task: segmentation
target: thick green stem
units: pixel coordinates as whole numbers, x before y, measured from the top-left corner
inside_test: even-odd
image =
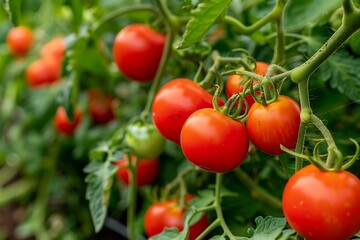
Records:
[[[196,238],[196,240],[200,240],[205,238],[209,233],[217,227],[220,226],[221,222],[221,220],[220,219],[216,219]]]
[[[276,208],[281,209],[282,205],[280,200],[272,195],[267,191],[257,184],[254,180],[250,178],[246,172],[239,168],[238,168],[234,170],[234,173],[239,180],[250,190],[252,196],[262,201],[263,202]]]
[[[296,147],[295,150],[297,153],[301,153],[302,154],[303,152],[305,140],[305,136],[306,132],[307,124],[301,121],[300,124],[299,130]],[[299,157],[295,157],[295,172],[299,171],[302,168],[303,164],[303,159]]]
[[[283,19],[285,4],[287,2],[279,1],[277,3],[278,14],[276,20],[276,24],[277,36],[276,41],[274,54],[273,58],[272,63],[277,64],[281,63],[285,58],[285,36],[284,32]]]
[[[135,227],[135,215],[136,211],[137,191],[137,173],[138,163],[139,161],[137,157],[136,157],[134,162],[130,159],[131,157],[132,156],[128,155],[128,160],[130,172],[129,177],[130,186],[129,189],[129,197],[128,201],[129,207],[127,213],[127,225],[129,237],[130,240],[136,240]]]
[[[171,22],[166,22],[167,34],[167,36],[165,48],[161,59],[160,64],[154,79],[151,87],[149,91],[147,102],[143,112],[143,114],[147,114],[150,113],[152,104],[155,96],[160,86],[162,77],[165,71],[166,66],[170,57],[172,49],[172,47],[175,37],[175,31],[172,27]],[[161,0],[157,0],[160,9],[164,16],[164,19],[170,21],[170,16],[166,17],[168,13]]]

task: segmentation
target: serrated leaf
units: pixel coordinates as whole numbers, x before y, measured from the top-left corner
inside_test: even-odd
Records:
[[[10,21],[11,21],[14,26],[15,26],[19,25],[20,13],[21,5],[21,1],[23,0],[5,0],[4,5],[3,5],[6,12],[8,13]]]
[[[178,49],[182,49],[186,48],[199,41],[206,33],[211,27],[218,18],[227,8],[231,1],[232,0],[210,0],[199,4],[197,8],[192,11],[192,17],[187,24],[185,32],[178,46],[177,45]]]
[[[284,230],[283,230],[280,236],[280,237],[277,238],[277,240],[285,240],[289,239],[289,237],[295,233],[296,233],[295,230],[291,229],[286,229]]]
[[[323,80],[330,82],[331,87],[336,89],[343,94],[347,95],[351,99],[356,102],[359,102],[360,98],[360,73],[358,70],[358,66],[360,66],[360,58],[353,58],[345,51],[339,51],[337,52],[326,61],[323,66],[320,67],[320,73]]]
[[[286,224],[286,219],[284,218],[276,218],[269,216],[268,216],[264,218],[262,217],[257,217],[255,220],[257,226],[254,232],[254,234],[251,238],[251,240],[276,240],[280,235]]]
[[[288,1],[285,11],[284,21],[286,29],[300,29],[305,27],[312,23],[316,23],[320,19],[330,13],[336,9],[341,6],[341,0],[329,0],[325,1],[321,0],[303,0],[301,1]]]
[[[93,223],[95,230],[95,232],[99,232],[102,228],[104,224],[106,218],[110,195],[110,190],[113,183],[113,177],[117,170],[116,166],[109,161],[102,162],[104,161],[93,160],[84,168],[84,172],[88,173],[84,181],[87,183],[86,195],[86,199],[89,200],[89,207]]]
[[[182,235],[178,230],[177,228],[169,228],[171,229],[165,228],[163,232],[159,234],[149,238],[149,240],[167,240],[171,239],[176,240],[180,240]]]

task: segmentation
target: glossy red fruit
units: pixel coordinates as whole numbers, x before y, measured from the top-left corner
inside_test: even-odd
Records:
[[[141,82],[153,80],[157,71],[162,55],[166,39],[166,35],[157,32],[146,25],[142,24],[133,24],[125,27],[116,36],[113,47],[113,54],[114,60],[120,70],[127,78]]]
[[[7,35],[6,41],[8,46],[13,54],[18,55],[23,55],[27,53],[33,43],[34,38],[32,30],[26,27],[22,26],[18,26],[11,29],[10,30]]]
[[[288,181],[283,192],[282,203],[284,213],[287,220],[291,227],[295,229],[301,236],[308,240],[347,240],[360,230],[360,179],[348,171],[331,172],[321,171],[313,165],[308,165],[294,174]]]
[[[246,120],[246,129],[252,143],[260,150],[271,155],[276,155],[284,153],[279,146],[282,145],[290,149],[295,149],[300,123],[300,107],[296,101],[286,96],[279,96],[278,100],[266,106],[264,106],[256,102],[252,106],[249,111]]]
[[[96,123],[99,124],[103,124],[107,123],[115,118],[115,116],[113,108],[113,98],[106,94],[101,92],[101,91],[94,89],[90,89],[88,92],[89,101],[88,102],[88,106],[92,120]]]
[[[159,173],[160,166],[160,162],[159,159],[155,158],[156,159],[139,159],[138,161],[137,178],[137,186],[140,187],[145,186],[154,182]],[[115,165],[119,167],[119,171],[118,169],[117,174],[118,179],[127,185],[129,185],[130,181],[130,171],[128,167],[127,168],[128,162],[128,160],[125,156],[124,159],[116,162]],[[135,162],[135,158],[132,156],[131,160],[133,164]]]
[[[206,108],[195,111],[186,121],[181,131],[181,149],[188,160],[195,165],[212,172],[221,173],[225,173],[231,171],[240,165],[244,160],[247,155],[249,147],[249,141],[244,124],[238,120],[234,120],[211,108]]]
[[[49,85],[57,81],[60,77],[60,72],[61,70],[58,64],[54,59],[50,58],[43,58],[36,60],[29,65],[26,70],[26,78],[28,85],[35,88],[44,86]]]
[[[64,107],[60,106],[59,106],[56,112],[54,119],[54,124],[55,128],[58,132],[63,134],[66,135],[71,135],[73,134],[80,123],[82,118],[82,112],[78,109],[75,110],[74,117],[74,121],[70,121],[68,117]]]
[[[50,57],[55,58],[58,62],[58,63],[60,66],[64,56],[64,54],[67,48],[67,47],[63,38],[61,37],[56,37],[54,38],[45,44],[44,44],[40,50],[40,55],[42,58],[46,58]]]
[[[191,80],[183,78],[179,78],[170,81],[161,87],[154,99],[152,109],[152,115],[153,121],[160,133],[166,138],[180,145],[180,135],[182,127],[188,117],[197,110],[203,108],[212,108],[212,100],[213,96],[207,92]],[[221,104],[220,99],[219,102]]]

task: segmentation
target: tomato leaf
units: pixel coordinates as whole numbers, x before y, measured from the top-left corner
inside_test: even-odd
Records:
[[[113,177],[117,170],[116,166],[111,162],[109,156],[105,161],[97,160],[93,160],[84,168],[84,172],[88,174],[85,179],[85,181],[87,184],[86,195],[86,199],[89,200],[89,207],[93,223],[95,230],[95,232],[99,232],[102,228],[104,224],[106,218],[110,195],[110,190],[112,186],[113,182]],[[101,149],[100,147],[95,155],[99,154]]]
[[[177,240],[183,239],[181,237],[182,234],[177,230],[179,229],[173,228],[169,228],[171,229],[166,228],[163,232],[155,236],[149,238],[149,240],[166,240],[170,239]]]
[[[183,37],[177,47],[178,49],[182,49],[186,48],[199,41],[206,33],[223,12],[226,10],[231,1],[232,0],[211,0],[204,2],[200,3],[196,9],[191,12],[193,16],[189,21],[186,27],[185,33],[184,33]]]
[[[275,240],[282,234],[282,230],[283,230],[286,224],[286,219],[284,218],[276,218],[269,216],[268,216],[264,218],[260,216],[255,219],[256,224],[256,228],[254,229],[249,229],[248,233],[254,235],[249,239],[254,240]]]
[[[4,4],[3,5],[6,12],[8,13],[10,21],[11,21],[14,26],[16,26],[20,24],[19,21],[21,10],[20,12],[21,5],[21,1],[23,0],[5,0]]]
[[[304,28],[308,26],[312,23],[318,23],[323,18],[327,18],[328,14],[340,7],[342,0],[330,0],[326,1],[320,0],[304,0],[302,1],[288,1],[285,11],[285,27],[288,29],[299,29]]]

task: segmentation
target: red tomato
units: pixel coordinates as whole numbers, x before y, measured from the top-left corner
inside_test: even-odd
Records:
[[[148,209],[145,214],[144,223],[145,231],[148,237],[156,235],[162,232],[166,228],[176,228],[180,231],[182,231],[184,227],[184,215],[187,209],[180,209],[180,208],[175,200],[167,200],[169,201],[155,203],[151,205]],[[198,222],[190,226],[190,230],[188,238],[190,240],[194,240],[207,228],[208,224],[206,215],[203,215]]]
[[[242,79],[243,76],[239,75],[231,75],[227,78],[229,79],[226,81],[225,91],[228,98],[235,94],[240,93],[244,91],[244,84],[241,83]],[[257,62],[256,64],[255,73],[261,76],[265,76],[267,72],[269,65],[268,63],[262,62]],[[244,97],[245,100],[248,104],[249,108],[252,106],[255,101],[251,95],[248,95]],[[257,85],[257,80],[253,80],[253,85]],[[243,105],[243,113],[245,110],[245,105]],[[240,70],[244,70],[243,66]]]
[[[207,92],[191,80],[183,78],[179,78],[166,83],[158,92],[155,97],[152,108],[152,113],[153,121],[160,133],[166,138],[180,145],[180,134],[183,124],[190,115],[197,110],[203,108],[212,108],[212,100],[213,96]]]
[[[62,134],[69,135],[73,134],[77,127],[81,121],[82,117],[82,112],[78,109],[75,110],[74,119],[73,123],[70,121],[67,115],[64,107],[60,106],[59,106],[56,112],[54,120],[54,125],[57,131]]]
[[[327,172],[319,170],[313,165],[308,165],[293,175],[289,180],[285,187],[282,198],[283,210],[288,222],[300,235],[308,240],[347,240],[360,230],[360,180],[354,175],[348,171],[332,172]]]
[[[58,65],[57,61],[51,58],[42,58],[33,62],[27,67],[26,72],[26,78],[29,85],[29,86],[34,87],[41,87],[47,85],[49,85],[57,81],[60,77],[60,72],[61,70]]]
[[[28,52],[29,49],[33,42],[33,32],[29,28],[22,26],[11,28],[7,35],[6,41],[8,46],[13,54],[18,55],[22,55]]]
[[[113,57],[120,71],[128,78],[137,81],[143,82],[153,79],[157,71],[162,55],[166,39],[166,35],[156,32],[147,26],[142,24],[132,24],[122,29],[116,36],[113,47]]]
[[[67,48],[67,47],[62,37],[55,37],[44,45],[42,47],[40,50],[40,56],[44,58],[45,57],[51,57],[56,59],[59,63],[60,66],[64,56],[64,54]]]
[[[272,155],[276,155],[284,153],[280,148],[280,144],[290,149],[294,149],[296,145],[298,132],[300,123],[300,108],[297,102],[286,96],[279,96],[278,101],[272,103],[266,106],[261,105],[257,102],[253,104],[248,113],[246,121],[246,128],[251,141],[259,150]]]
[[[181,131],[181,147],[183,152],[189,161],[198,166],[209,171],[220,173],[225,173],[231,171],[240,165],[244,160],[248,152],[249,142],[245,126],[241,121],[234,120],[211,108],[205,108],[194,112],[185,122]]]
[[[95,89],[90,89],[88,92],[89,101],[88,103],[88,107],[92,118],[95,123],[102,124],[106,123],[114,119],[115,117],[113,109],[113,99],[109,96]]]
[[[137,178],[137,186],[141,187],[149,184],[153,183],[158,175],[160,167],[160,163],[159,159],[155,158],[156,159],[139,159],[138,161]],[[117,178],[127,185],[129,185],[129,179],[130,171],[128,167],[127,168],[128,162],[128,160],[125,156],[124,159],[116,162],[115,165],[120,167],[117,173]],[[134,162],[135,160],[134,156],[132,156],[130,161]]]

